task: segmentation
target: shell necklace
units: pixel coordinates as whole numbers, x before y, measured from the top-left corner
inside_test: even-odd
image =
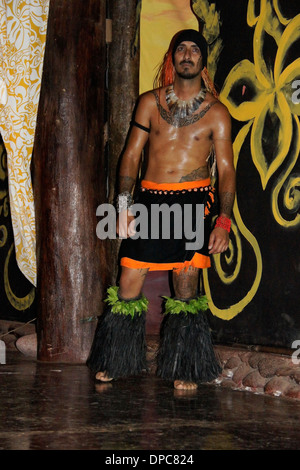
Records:
[[[197,95],[193,98],[187,101],[182,100],[177,97],[174,91],[173,84],[171,84],[166,90],[166,102],[168,106],[169,110],[173,117],[179,119],[183,119],[193,114],[200,106],[203,102],[205,98],[207,90],[202,88]]]

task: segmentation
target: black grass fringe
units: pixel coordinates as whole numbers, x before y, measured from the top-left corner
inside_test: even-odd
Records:
[[[157,356],[157,375],[167,380],[179,380],[188,381],[196,383],[209,382],[217,378],[222,370],[218,362],[214,352],[209,325],[206,316],[206,312],[200,311],[198,314],[182,312],[174,314],[166,314],[162,323],[160,345]]]
[[[87,365],[93,372],[106,371],[108,377],[117,378],[133,375],[137,375],[147,368],[146,355],[145,320],[146,312],[137,313],[133,316],[116,313],[112,313],[110,306],[107,306],[100,317],[89,357],[87,361]]]

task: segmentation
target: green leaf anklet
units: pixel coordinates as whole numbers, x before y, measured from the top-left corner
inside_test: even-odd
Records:
[[[136,314],[140,316],[144,312],[148,309],[148,300],[142,293],[140,299],[127,300],[123,300],[119,298],[118,294],[119,286],[113,286],[107,289],[107,297],[104,301],[108,303],[111,307],[112,313],[124,315],[130,315],[132,319]]]
[[[188,313],[197,314],[201,311],[206,311],[208,308],[208,302],[207,297],[204,295],[187,301],[181,300],[163,296],[163,298],[167,299],[165,306],[165,314],[171,314]]]

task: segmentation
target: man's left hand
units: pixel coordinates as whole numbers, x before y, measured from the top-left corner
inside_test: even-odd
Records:
[[[229,235],[228,231],[220,227],[215,227],[211,233],[209,240],[208,248],[209,250],[209,254],[216,254],[225,252],[228,248],[229,244]]]

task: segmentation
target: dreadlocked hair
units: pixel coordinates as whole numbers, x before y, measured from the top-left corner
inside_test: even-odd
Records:
[[[219,95],[211,78],[206,67],[205,66],[201,72],[201,76],[204,83],[205,87],[209,93],[211,93],[217,100],[219,97]]]
[[[172,58],[173,42],[174,41],[172,41],[167,52],[165,54],[163,60],[159,66],[158,67],[157,72],[154,79],[154,88],[159,88],[167,86],[173,83],[174,79],[174,67]]]

